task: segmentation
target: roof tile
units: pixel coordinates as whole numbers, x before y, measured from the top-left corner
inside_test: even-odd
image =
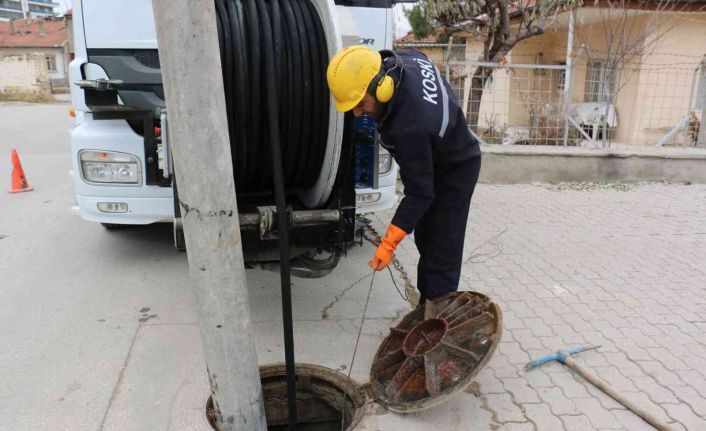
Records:
[[[35,19],[30,22],[23,20],[15,20],[14,23],[18,32],[11,34],[11,22],[0,22],[0,48],[17,47],[62,47],[68,38],[68,31],[64,21],[60,19],[45,20],[44,25],[46,34],[40,36],[40,21]]]

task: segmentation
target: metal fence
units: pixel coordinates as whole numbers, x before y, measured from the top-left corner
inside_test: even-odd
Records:
[[[584,61],[570,68],[563,64],[550,65],[532,64],[489,63],[469,61],[449,61],[446,65],[446,75],[463,108],[472,130],[483,141],[490,144],[521,145],[562,145],[592,147],[650,146],[685,146],[706,145],[706,134],[701,125],[706,109],[706,78],[703,61],[698,66],[682,67],[673,65],[627,64],[619,68],[612,68],[602,61]]]

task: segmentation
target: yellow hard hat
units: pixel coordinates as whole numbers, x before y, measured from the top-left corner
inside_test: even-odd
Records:
[[[352,46],[344,49],[335,54],[328,66],[327,73],[327,82],[335,101],[335,106],[338,111],[345,112],[349,111],[358,105],[364,97],[372,80],[377,76],[381,69],[382,59],[380,53],[364,46]]]

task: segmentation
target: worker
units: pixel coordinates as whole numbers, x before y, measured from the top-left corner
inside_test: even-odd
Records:
[[[383,145],[392,155],[399,166],[405,196],[401,201],[381,242],[369,264],[375,270],[380,271],[388,266],[399,243],[414,231],[414,240],[420,255],[417,274],[417,284],[420,294],[420,303],[457,290],[461,272],[463,246],[471,199],[479,175],[481,156],[479,143],[471,134],[460,106],[448,83],[426,55],[416,51],[376,51],[364,46],[353,46],[344,49],[334,55],[327,69],[327,80],[338,111],[346,112],[351,111],[355,116],[366,115],[374,120]]]

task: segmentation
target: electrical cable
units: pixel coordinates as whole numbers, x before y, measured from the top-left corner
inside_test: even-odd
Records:
[[[273,191],[272,149],[262,142],[269,141],[273,121],[266,103],[267,85],[261,74],[268,65],[275,69],[279,135],[285,138],[280,141],[285,188],[287,192],[310,187],[316,182],[322,168],[328,137],[329,111],[329,93],[325,83],[325,73],[328,62],[327,44],[322,21],[312,2],[307,0],[216,0],[217,23],[224,81],[224,88],[236,188],[239,195],[267,193]],[[265,51],[268,38],[273,45],[273,57],[268,60]]]

